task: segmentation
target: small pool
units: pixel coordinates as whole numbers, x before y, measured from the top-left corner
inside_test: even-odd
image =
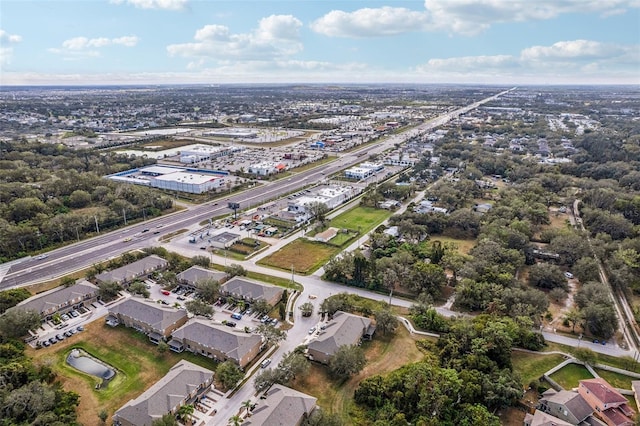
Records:
[[[105,382],[107,382],[113,378],[116,374],[115,370],[106,364],[83,351],[79,349],[73,349],[67,357],[66,362],[73,367],[88,374],[101,378]]]

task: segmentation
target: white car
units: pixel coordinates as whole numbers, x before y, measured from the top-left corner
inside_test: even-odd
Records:
[[[569,272],[565,272],[564,274],[567,279],[573,279],[574,277],[574,275],[573,274]]]
[[[42,254],[37,256],[34,258],[37,260],[42,260],[47,258],[49,256],[46,254]]]

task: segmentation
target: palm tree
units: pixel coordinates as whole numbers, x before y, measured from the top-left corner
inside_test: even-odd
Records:
[[[247,400],[242,403],[242,408],[245,408],[246,410],[246,414],[248,414],[250,409],[253,404],[254,403],[250,400]]]
[[[228,419],[228,424],[234,426],[239,426],[244,421],[240,416],[236,415],[235,415]]]
[[[187,405],[182,405],[178,410],[177,415],[182,421],[190,420],[192,415],[193,415],[195,409],[193,405],[191,404],[185,404]]]

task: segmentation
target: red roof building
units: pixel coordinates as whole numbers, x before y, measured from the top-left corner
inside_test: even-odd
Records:
[[[631,419],[635,416],[635,412],[628,404],[628,400],[607,382],[601,378],[593,378],[595,379],[581,380],[579,383],[578,393],[581,395],[594,411],[596,416],[598,417],[610,426],[633,426],[635,422]]]

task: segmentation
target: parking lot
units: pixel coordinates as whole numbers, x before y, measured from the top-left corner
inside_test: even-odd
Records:
[[[107,314],[107,307],[101,302],[97,301],[90,305],[81,307],[64,314],[60,315],[60,323],[56,324],[53,320],[43,322],[41,326],[37,331],[37,335],[33,336],[29,344],[35,347],[39,344],[44,347],[48,347],[82,332],[85,324]]]

